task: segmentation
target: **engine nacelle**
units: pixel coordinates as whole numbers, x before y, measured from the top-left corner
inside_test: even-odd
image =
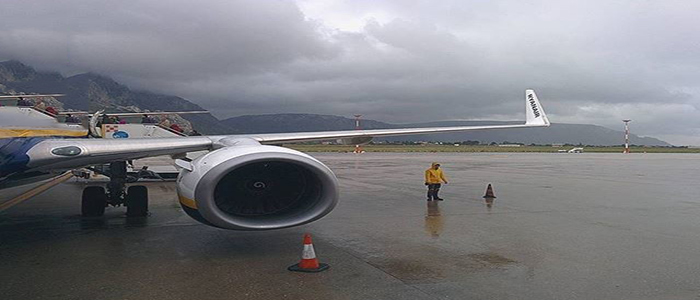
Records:
[[[331,170],[321,162],[306,154],[283,147],[258,145],[242,145],[222,148],[211,152],[191,162],[190,167],[182,170],[177,180],[179,200],[185,212],[200,222],[222,228],[240,230],[264,230],[286,228],[300,225],[314,221],[330,213],[335,206],[339,197],[337,178]]]

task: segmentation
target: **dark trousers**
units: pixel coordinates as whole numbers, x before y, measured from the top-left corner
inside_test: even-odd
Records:
[[[441,184],[429,184],[428,187],[427,198],[430,199],[435,200],[439,199],[438,194]]]

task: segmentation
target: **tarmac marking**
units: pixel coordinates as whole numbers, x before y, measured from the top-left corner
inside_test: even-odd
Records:
[[[10,208],[31,198],[38,195],[55,186],[73,177],[73,173],[69,171],[59,176],[55,177],[51,180],[36,187],[31,189],[24,193],[10,200],[0,204],[0,213]]]

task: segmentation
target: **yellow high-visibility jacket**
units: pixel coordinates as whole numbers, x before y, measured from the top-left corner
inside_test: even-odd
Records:
[[[425,171],[425,182],[429,184],[439,184],[447,181],[443,173],[442,169],[438,169],[436,170],[431,167]]]

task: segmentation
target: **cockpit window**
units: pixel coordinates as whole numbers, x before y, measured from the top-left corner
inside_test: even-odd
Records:
[[[53,149],[51,152],[52,154],[62,156],[74,156],[79,155],[82,151],[79,147],[75,146],[65,146],[67,147],[62,147]]]

